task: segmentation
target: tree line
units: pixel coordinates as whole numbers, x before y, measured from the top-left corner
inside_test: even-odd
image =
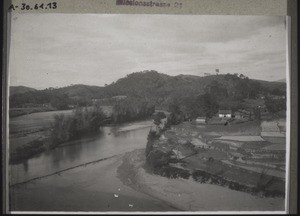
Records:
[[[112,116],[112,122],[115,123],[122,123],[137,120],[143,119],[149,117],[153,114],[155,110],[155,106],[147,101],[139,98],[134,98],[130,97],[116,102],[113,107]]]
[[[55,115],[51,133],[51,145],[54,147],[62,143],[73,140],[77,139],[84,135],[98,132],[100,127],[104,124],[106,117],[103,111],[100,106],[95,106],[90,108],[76,108],[71,115],[59,114],[61,115]]]

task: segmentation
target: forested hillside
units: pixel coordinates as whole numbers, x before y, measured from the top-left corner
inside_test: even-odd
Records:
[[[85,106],[91,103],[92,98],[98,97],[102,97],[102,91],[103,87],[83,85],[74,85],[61,88],[48,88],[43,90],[27,91],[29,90],[23,92],[19,91],[19,93],[13,93],[15,94],[10,93],[10,108],[24,107],[46,104],[48,104],[55,108],[60,109],[67,109],[69,105],[74,105]],[[10,90],[12,92],[16,92],[16,87],[11,87]]]
[[[56,89],[50,88],[38,91],[29,91],[22,93],[17,93],[10,96],[10,104],[11,108],[16,107],[21,107],[25,104],[41,104],[50,103],[54,108],[63,109],[71,104],[81,106],[85,106],[91,104],[93,99],[100,99],[109,98],[119,95],[125,95],[131,98],[141,99],[156,106],[157,108],[172,109],[176,106],[181,110],[187,111],[192,107],[197,107],[194,101],[201,101],[203,105],[203,100],[210,104],[216,109],[220,106],[232,108],[244,99],[256,99],[260,94],[269,95],[286,95],[286,83],[280,82],[270,82],[250,79],[242,74],[225,74],[213,75],[202,77],[190,75],[185,75],[171,76],[151,70],[147,71],[132,73],[104,87],[81,85],[75,85]]]

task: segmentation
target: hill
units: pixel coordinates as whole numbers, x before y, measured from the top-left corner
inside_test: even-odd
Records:
[[[157,105],[161,105],[170,103],[170,101],[191,96],[197,96],[206,93],[212,94],[216,99],[221,100],[231,98],[236,99],[251,98],[255,98],[257,94],[272,91],[275,89],[279,89],[284,92],[286,87],[285,83],[254,80],[248,78],[242,75],[232,74],[224,74],[201,77],[192,75],[185,75],[171,76],[153,71],[144,71],[130,74],[125,77],[120,79],[108,86],[104,89],[106,95],[113,96],[121,94],[122,95],[145,98],[151,101]]]
[[[36,89],[28,87],[22,86],[10,86],[9,90],[9,94],[11,95],[24,93],[33,91],[37,91]]]
[[[193,106],[193,102],[198,100],[206,103],[216,104],[228,107],[238,106],[243,99],[254,99],[260,94],[273,94],[281,95],[285,94],[286,88],[286,84],[281,82],[271,82],[251,79],[241,74],[225,74],[213,75],[202,77],[191,75],[185,75],[171,76],[152,70],[132,73],[104,87],[81,85],[74,85],[56,89],[50,88],[39,91],[33,91],[12,95],[10,99],[12,107],[19,107],[27,103],[37,104],[44,103],[56,104],[54,107],[62,103],[61,108],[67,106],[67,104],[82,105],[91,104],[92,99],[99,99],[110,98],[119,95],[126,95],[127,97],[145,100],[159,108],[169,109],[177,106],[184,111],[189,107]],[[207,95],[203,98],[198,98],[205,95]]]
[[[271,91],[275,89],[277,89],[285,91],[286,89],[286,85],[285,81],[281,82],[282,81],[272,81],[272,82],[261,80],[256,80],[252,79],[255,81],[259,83],[267,89]]]
[[[104,87],[94,86],[85,85],[81,84],[76,84],[78,85],[73,85],[56,89],[53,91],[55,91],[60,94],[64,94],[73,99],[85,98],[92,99],[90,98],[100,97],[104,97],[103,91],[104,93]]]

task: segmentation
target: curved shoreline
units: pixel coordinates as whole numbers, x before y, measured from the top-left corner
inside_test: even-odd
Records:
[[[136,150],[125,154],[122,158],[123,162],[118,168],[117,175],[124,184],[129,186],[136,190],[166,202],[175,207],[184,211],[284,211],[285,207],[284,198],[263,198],[243,192],[231,190],[231,189],[216,185],[198,183],[191,179],[170,179],[147,172],[144,167],[145,156],[144,155],[144,150]]]
[[[243,192],[235,191],[219,186],[208,184],[201,184],[189,179],[170,179],[149,173],[145,170],[144,165],[145,158],[144,153],[145,149],[138,149],[131,152],[121,154],[106,160],[100,159],[101,163],[97,163],[93,162],[66,170],[58,175],[54,174],[41,179],[32,181],[17,187],[11,187],[12,210],[25,211],[116,211],[160,211],[164,212],[173,211],[284,211],[284,199],[276,198],[262,198],[253,196]],[[55,196],[44,196],[54,192]],[[131,202],[135,206],[132,208],[128,206]],[[118,198],[114,198],[114,194],[118,194]]]

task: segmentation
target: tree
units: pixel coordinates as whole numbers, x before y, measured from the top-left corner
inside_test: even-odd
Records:
[[[51,105],[59,110],[69,109],[68,108],[68,97],[65,95],[52,95],[50,101],[50,103]]]
[[[180,100],[179,102],[178,98],[173,98],[173,99],[170,103],[168,107],[170,108],[168,109],[171,113],[168,118],[168,124],[173,125],[175,125],[183,121],[184,119],[184,115],[182,111],[181,112],[180,104]]]
[[[190,112],[193,118],[200,116],[211,117],[218,111],[219,104],[216,101],[216,100],[211,94],[207,93],[197,97],[194,102],[190,108]]]
[[[242,79],[249,78],[245,76],[246,75],[241,74],[238,76]]]
[[[159,112],[155,113],[153,117],[154,121],[154,124],[158,126],[161,122],[161,118],[162,119],[166,118],[166,116],[164,112]]]
[[[286,100],[284,99],[273,99],[269,97],[267,97],[265,98],[265,102],[266,108],[267,108],[269,112],[274,113],[275,113],[279,111],[286,110]]]
[[[271,93],[271,94],[281,96],[281,95],[285,95],[286,93],[286,92],[279,89],[280,88],[276,88],[272,90]]]
[[[261,118],[261,113],[260,108],[255,108],[253,109],[254,117],[255,119],[260,120]]]
[[[215,80],[214,79],[208,87],[209,87],[209,92],[213,97],[217,98],[221,98],[228,97],[227,89],[221,85],[218,81]]]

